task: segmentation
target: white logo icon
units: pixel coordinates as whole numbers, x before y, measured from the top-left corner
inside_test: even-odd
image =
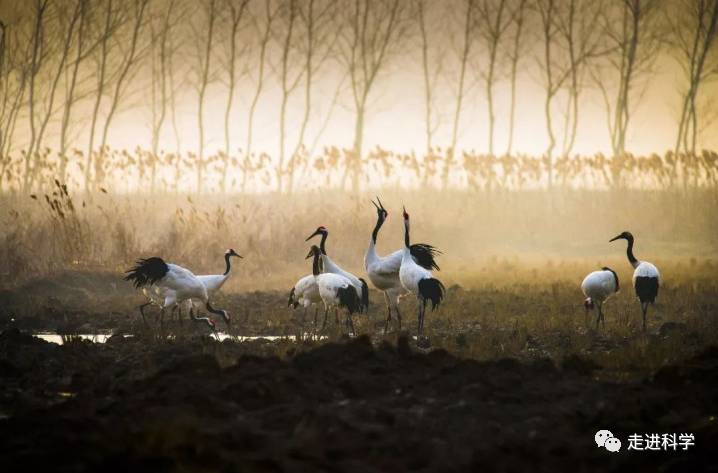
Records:
[[[599,430],[595,435],[594,439],[598,447],[605,447],[608,451],[613,452],[618,452],[621,447],[621,442],[618,438],[614,437],[610,431],[606,430]]]

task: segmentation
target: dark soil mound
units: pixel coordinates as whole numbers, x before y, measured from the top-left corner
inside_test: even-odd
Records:
[[[509,359],[489,362],[463,361],[439,349],[427,354],[414,353],[403,339],[399,344],[373,347],[367,338],[310,348],[300,346],[295,355],[284,357],[264,356],[267,342],[218,342],[202,337],[161,342],[115,337],[103,346],[79,341],[56,347],[13,330],[0,334],[0,411],[0,459],[2,471],[327,471],[616,471],[629,468],[644,471],[705,471],[714,467],[713,450],[718,441],[716,368],[718,364],[718,349],[713,348],[682,365],[661,370],[653,381],[624,384],[599,383],[590,376],[592,369],[575,362],[559,370],[550,360],[524,363]],[[697,444],[688,450],[667,453],[626,451],[629,434],[693,432]],[[624,443],[622,451],[614,454],[595,446],[594,433],[607,428]]]

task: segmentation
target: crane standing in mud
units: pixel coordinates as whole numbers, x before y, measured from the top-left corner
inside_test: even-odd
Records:
[[[165,296],[160,307],[162,315],[167,307],[172,307],[185,301],[193,299],[198,299],[204,302],[207,310],[211,313],[222,316],[227,324],[231,323],[227,311],[214,309],[211,305],[207,289],[202,281],[189,270],[178,265],[167,263],[160,257],[151,257],[138,260],[135,266],[128,270],[124,279],[133,283],[136,288],[156,286],[158,294]],[[195,317],[190,309],[190,317],[195,321],[205,323],[215,330],[215,322],[208,317]]]

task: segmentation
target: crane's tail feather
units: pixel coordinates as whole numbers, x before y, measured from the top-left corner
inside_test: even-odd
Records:
[[[368,311],[369,305],[369,290],[367,282],[363,278],[359,278],[362,285],[362,294],[360,304],[360,312],[364,312]]]
[[[436,262],[435,258],[442,254],[440,250],[433,246],[428,244],[418,243],[420,244],[414,244],[410,246],[410,252],[417,264],[428,270],[440,270],[440,268]]]
[[[293,307],[295,310],[299,304],[298,300],[296,300],[295,295],[295,287],[293,287],[290,292],[288,302],[288,307]]]
[[[635,292],[639,299],[642,303],[646,302],[654,303],[659,291],[659,280],[655,277],[650,277],[640,276],[635,278]]]
[[[133,285],[138,288],[151,285],[163,278],[169,270],[169,268],[162,258],[156,257],[151,257],[149,258],[137,260],[136,264],[125,273],[124,281],[132,281]]]
[[[361,307],[361,302],[355,287],[349,284],[348,287],[338,289],[337,294],[339,301],[339,306],[345,308],[352,314],[360,311]]]
[[[432,311],[437,307],[438,307],[445,296],[445,287],[438,279],[432,278],[426,278],[418,282],[418,288],[420,296],[424,301],[430,300],[432,304]]]
[[[615,284],[615,292],[618,293],[620,289],[620,285],[617,273],[609,267],[602,267],[602,270],[611,272],[614,278]]]

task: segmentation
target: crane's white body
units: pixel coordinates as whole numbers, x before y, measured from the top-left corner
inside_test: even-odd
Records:
[[[635,288],[636,278],[641,277],[657,278],[660,285],[662,282],[661,277],[659,272],[656,266],[649,262],[641,261],[637,261],[634,267],[635,267],[632,280]]]
[[[598,270],[592,272],[585,277],[581,285],[581,289],[585,296],[589,298],[594,302],[598,303],[602,303],[615,294],[617,290],[615,277],[611,271],[605,270]]]
[[[210,297],[211,296],[221,289],[224,284],[228,280],[231,273],[216,275],[198,275],[197,277],[205,286]]]
[[[407,291],[412,293],[419,297],[419,290],[418,286],[420,281],[424,279],[428,279],[433,277],[432,272],[422,267],[415,262],[408,247],[401,250],[402,252],[401,268],[400,266],[399,276],[402,287]]]
[[[313,304],[318,304],[322,302],[317,282],[313,274],[310,274],[300,279],[294,286],[294,295],[298,303],[304,308],[308,308]]]
[[[164,277],[155,283],[157,289],[157,293],[164,297],[164,301],[161,306],[164,308],[170,307],[176,303],[180,303],[186,300],[195,298],[207,303],[209,299],[207,288],[201,280],[189,270],[180,266],[174,264],[168,263],[168,272]]]
[[[324,305],[327,310],[331,308],[338,307],[340,303],[338,290],[347,288],[351,285],[353,285],[349,279],[341,275],[333,273],[322,273],[317,276],[313,276],[316,282],[320,297]]]
[[[403,257],[404,250],[398,250],[386,256],[382,257],[377,254],[374,239],[370,238],[368,248],[364,260],[365,269],[370,280],[375,287],[380,290],[393,293],[398,296],[406,294],[407,290],[402,286],[399,275]]]
[[[358,277],[344,270],[334,262],[332,260],[328,255],[322,254],[321,256],[323,268],[323,274],[333,274],[341,276],[347,279],[353,287],[354,286],[361,301],[363,295],[363,286]]]

